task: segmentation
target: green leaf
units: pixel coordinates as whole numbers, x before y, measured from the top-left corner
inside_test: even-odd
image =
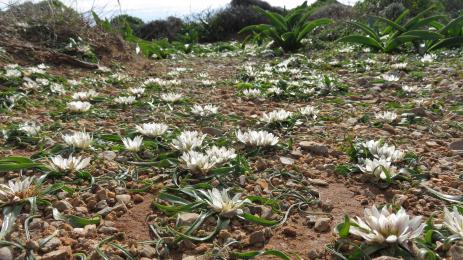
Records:
[[[411,30],[402,34],[401,36],[415,36],[419,38],[419,40],[434,40],[442,38],[442,35],[438,33],[424,30]]]
[[[267,226],[274,226],[280,223],[280,221],[270,220],[259,217],[248,213],[244,213],[240,215],[239,216],[239,217],[260,225]]]
[[[37,163],[30,159],[25,157],[13,156],[10,157],[0,158],[0,172],[6,172],[11,171],[28,169],[33,168],[37,168],[46,169],[46,168],[43,164]]]
[[[278,250],[268,249],[266,250],[254,251],[239,253],[236,252],[232,254],[235,256],[235,257],[247,259],[265,255],[269,255],[277,257],[281,259],[288,260],[290,260],[289,256],[288,256],[284,253]]]
[[[304,27],[297,37],[297,40],[300,41],[307,36],[307,34],[311,32],[316,28],[323,25],[331,24],[333,22],[331,19],[325,18],[321,18],[323,19],[318,19],[311,22],[304,26]]]
[[[345,42],[357,44],[366,45],[375,49],[379,49],[382,50],[383,48],[380,43],[372,38],[366,36],[356,35],[348,35],[350,36],[346,36],[338,40],[338,42]]]
[[[463,15],[456,18],[451,21],[441,29],[440,30],[439,32],[443,34],[447,34],[450,30],[457,28],[461,28],[463,23]]]
[[[372,38],[379,42],[380,40],[380,38],[378,34],[371,28],[366,25],[359,22],[350,22],[350,24],[351,24],[362,30],[362,31],[368,35]]]
[[[72,215],[65,215],[59,212],[57,208],[53,208],[53,216],[55,220],[59,220],[63,221],[68,222],[71,226],[79,228],[86,227],[84,226],[93,224],[98,225],[100,222],[101,218],[100,216],[96,216],[91,218],[85,218]]]
[[[375,16],[373,16],[373,18],[387,24],[388,25],[400,32],[405,32],[407,29],[396,23],[395,22],[383,17]]]
[[[454,47],[463,46],[463,36],[459,36],[457,37],[453,37],[445,39],[443,39],[430,46],[427,51],[429,52],[435,50],[439,49],[446,48]]]
[[[17,204],[19,205],[5,207],[2,213],[3,217],[3,221],[2,226],[0,233],[0,240],[3,240],[7,234],[8,235],[11,232],[15,224],[15,222],[17,217],[21,212],[23,205],[21,204]]]
[[[348,237],[350,228],[350,220],[348,216],[349,215],[345,215],[344,220],[344,222],[338,225],[336,228],[340,237],[343,238],[344,238]]]
[[[439,192],[429,187],[424,184],[422,184],[421,187],[425,188],[430,194],[440,199],[450,202],[459,204],[463,204],[463,196],[454,195],[450,195]]]
[[[215,229],[211,233],[204,237],[197,237],[182,233],[172,228],[168,227],[167,228],[178,236],[184,239],[187,239],[198,242],[202,242],[207,241],[211,239],[221,230],[225,228],[229,225],[230,219],[223,219],[219,217],[217,221],[217,225]]]

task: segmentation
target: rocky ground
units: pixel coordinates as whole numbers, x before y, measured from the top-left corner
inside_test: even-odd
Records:
[[[47,176],[42,184],[35,184],[36,212],[26,202],[17,216],[9,233],[5,235],[0,259],[17,259],[33,254],[42,259],[69,259],[72,255],[94,259],[201,259],[238,257],[233,253],[275,249],[303,259],[327,259],[336,257],[326,248],[339,238],[335,231],[336,225],[342,223],[345,215],[362,217],[364,208],[389,204],[405,208],[409,214],[429,218],[432,214],[438,223],[442,222],[443,208],[451,204],[435,194],[462,195],[463,71],[461,52],[442,53],[425,61],[414,55],[382,55],[348,49],[310,54],[276,57],[268,53],[238,52],[227,56],[223,54],[146,62],[139,64],[115,64],[108,70],[90,71],[59,67],[44,68],[41,72],[33,71],[28,63],[16,68],[4,65],[1,88],[5,90],[0,126],[4,130],[0,155],[31,158],[42,166],[12,171],[3,170],[2,184],[21,176]],[[207,134],[200,150],[214,145],[233,148],[237,156],[228,162],[200,174],[182,164],[181,152],[172,147],[172,141],[184,130],[194,130]],[[236,215],[229,218],[212,213],[206,216],[204,207],[182,208],[171,201],[165,198],[167,194],[192,202],[184,187],[200,190],[230,188],[230,194],[239,193],[253,201],[242,208],[245,213],[258,218],[254,221]],[[381,140],[408,154],[407,160],[397,163],[396,170],[405,169],[389,181],[358,169],[362,162],[352,154],[352,145],[367,140]],[[120,137],[136,137],[136,125],[149,122],[164,123],[170,128],[162,137],[152,138],[145,136],[141,151],[129,152]],[[246,146],[236,138],[236,131],[248,129],[265,130],[280,138],[276,146],[259,148]],[[90,164],[82,170],[70,172],[53,170],[51,159],[54,155],[91,157]],[[74,93],[94,89],[98,96],[90,100],[92,106],[88,112],[74,113],[67,108]],[[64,143],[62,135],[84,130],[94,138],[89,149],[76,149]],[[144,87],[145,91],[137,96],[133,104],[121,105],[114,102],[115,97],[130,95],[130,87]],[[293,112],[291,116],[280,122],[264,122],[262,115],[278,109]],[[209,116],[191,114],[193,105],[217,105],[219,113]],[[181,100],[172,102],[161,99],[164,93],[182,93]],[[24,128],[26,122],[35,122],[41,129],[33,133]],[[228,223],[208,239],[197,239],[208,236],[222,220]],[[299,109],[310,105],[319,112],[304,115]],[[457,257],[454,251],[440,250],[441,257]],[[261,95],[247,95],[245,89],[261,89]],[[188,228],[203,217],[201,225],[188,234]],[[395,112],[391,119],[378,116],[385,111]],[[13,104],[6,97],[23,92]],[[13,208],[18,202],[3,204],[3,208]],[[13,68],[21,72],[15,76],[7,75]],[[1,221],[8,222],[5,211]],[[50,81],[42,84],[40,78]],[[264,259],[274,256],[259,256]]]

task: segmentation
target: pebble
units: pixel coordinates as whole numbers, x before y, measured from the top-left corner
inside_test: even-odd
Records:
[[[262,244],[266,241],[264,232],[260,230],[261,231],[256,231],[250,234],[249,239],[249,245],[253,245]]]
[[[279,158],[281,163],[285,165],[293,165],[294,163],[294,159],[286,157],[281,157]]]
[[[121,202],[125,204],[127,204],[131,202],[131,196],[128,194],[122,194],[120,195],[116,195],[116,200]]]
[[[181,213],[178,215],[177,222],[179,226],[188,226],[190,225],[199,218],[199,214],[195,213]]]
[[[54,250],[62,245],[62,243],[60,239],[55,237],[53,237],[44,244],[42,243],[45,242],[45,239],[41,239],[39,243],[39,244],[43,244],[41,248],[41,251],[46,253],[51,251]]]
[[[302,141],[298,144],[301,148],[303,150],[315,155],[326,156],[329,154],[329,150],[327,146],[315,142],[309,141]]]
[[[72,209],[73,207],[68,201],[64,200],[62,200],[55,202],[54,207],[54,208],[58,209],[61,213],[62,212]]]
[[[316,231],[322,233],[322,232],[326,232],[330,230],[330,224],[331,220],[330,218],[326,218],[322,217],[324,218],[317,218],[315,222],[314,229]]]
[[[110,235],[114,234],[118,232],[118,229],[114,227],[104,226],[102,226],[97,230],[101,233],[105,234]]]
[[[135,194],[133,197],[134,203],[137,204],[143,202],[144,200],[143,196],[142,196],[139,194]]]
[[[67,246],[65,247],[61,247],[60,249],[56,250],[55,250],[44,255],[39,259],[43,260],[67,260],[71,259],[72,255],[72,252],[71,247]]]
[[[3,260],[13,260],[14,258],[13,259],[13,254],[10,248],[8,247],[1,247],[0,250],[0,259]]]

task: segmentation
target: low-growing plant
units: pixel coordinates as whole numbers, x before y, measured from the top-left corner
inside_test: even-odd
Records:
[[[266,16],[270,22],[270,24],[261,24],[248,26],[242,29],[239,33],[251,33],[244,41],[244,43],[256,38],[266,38],[274,41],[275,46],[280,47],[285,51],[288,52],[296,51],[304,46],[303,40],[312,32],[319,27],[323,25],[329,24],[332,22],[330,19],[324,18],[311,21],[308,21],[308,17],[313,13],[308,11],[307,2],[304,2],[303,4],[287,13],[286,16],[281,15],[275,12],[266,11],[256,6],[256,11]]]
[[[368,24],[355,21],[349,23],[364,32],[367,35],[353,35],[345,36],[337,41],[364,45],[378,51],[389,53],[397,51],[406,44],[414,44],[415,48],[419,51],[419,43],[422,43],[426,41],[436,41],[444,37],[438,32],[432,31],[426,28],[436,21],[445,17],[441,15],[425,16],[433,10],[433,6],[420,13],[406,22],[403,22],[410,12],[409,10],[405,10],[398,18],[393,21],[383,17],[377,16],[372,16]],[[388,26],[382,29],[376,27],[374,21],[376,21],[387,25]]]

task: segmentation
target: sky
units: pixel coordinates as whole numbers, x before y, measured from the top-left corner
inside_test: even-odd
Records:
[[[126,13],[140,18],[146,21],[167,17],[171,15],[182,17],[208,9],[216,9],[224,6],[231,1],[229,0],[119,0],[120,4],[119,7],[118,0],[62,0],[62,2],[76,9],[81,12],[86,12],[90,10],[94,10],[102,17],[110,18],[121,13]],[[304,0],[267,0],[271,5],[292,8],[301,4]],[[0,8],[4,8],[9,3],[21,1],[22,0],[0,0]],[[339,2],[352,5],[357,1],[355,0],[338,0]],[[314,2],[316,0],[308,0],[308,3]],[[37,2],[39,0],[33,0],[33,2]]]

